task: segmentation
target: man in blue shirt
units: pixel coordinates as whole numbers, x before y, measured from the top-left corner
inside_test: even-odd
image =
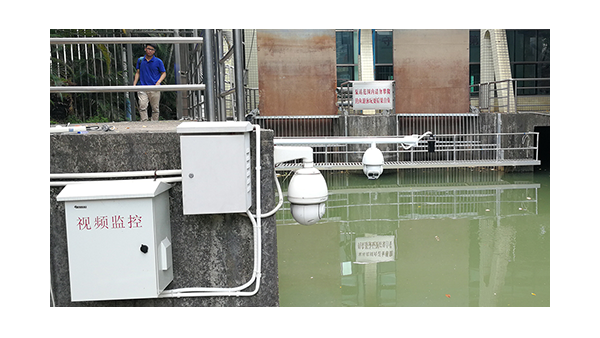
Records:
[[[156,45],[152,44],[147,44],[145,48],[145,56],[138,59],[136,66],[137,71],[134,77],[133,86],[137,85],[138,81],[143,86],[157,86],[166,78],[166,71],[162,60],[154,56],[156,49]],[[138,92],[140,115],[141,121],[148,121],[148,103],[150,103],[152,110],[151,121],[158,121],[159,115],[159,111],[160,91],[155,91],[145,90]]]

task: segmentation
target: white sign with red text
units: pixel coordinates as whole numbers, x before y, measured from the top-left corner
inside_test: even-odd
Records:
[[[352,81],[353,99],[353,110],[364,110],[375,109],[379,110],[392,109],[394,108],[394,89],[393,91],[394,81],[374,81],[370,82],[364,81]]]

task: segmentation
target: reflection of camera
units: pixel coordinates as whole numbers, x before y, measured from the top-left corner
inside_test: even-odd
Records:
[[[366,176],[370,179],[377,179],[382,174],[383,170],[384,158],[382,152],[377,148],[375,143],[373,143],[370,148],[366,150],[363,156],[363,171]]]
[[[328,190],[325,180],[319,170],[313,167],[305,164],[305,167],[296,171],[289,184],[288,189],[288,199],[291,205],[290,209],[292,215],[297,222],[304,225],[311,225],[316,223],[323,217],[326,208],[325,203],[328,197]]]

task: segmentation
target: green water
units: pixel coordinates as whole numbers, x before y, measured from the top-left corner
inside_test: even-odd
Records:
[[[387,170],[377,181],[370,181],[360,172],[324,173],[329,189],[327,211],[322,221],[312,226],[298,225],[290,215],[288,200],[277,214],[278,259],[280,307],[323,307],[375,307],[379,306],[404,307],[550,307],[550,171],[538,171],[531,173],[505,173],[494,169],[463,169]],[[281,176],[284,193],[289,177]]]

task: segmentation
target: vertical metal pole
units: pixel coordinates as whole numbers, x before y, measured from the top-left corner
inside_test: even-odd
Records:
[[[223,47],[223,31],[220,29],[216,31],[216,44],[214,48],[215,50],[216,83],[217,103],[217,119],[220,121],[226,121],[226,104],[225,97],[221,94],[226,91],[225,84],[225,75],[226,69],[225,64],[221,62],[221,58],[222,58],[224,54]]]
[[[192,83],[201,83],[201,78],[202,70],[203,69],[199,68],[200,52],[198,48],[194,47],[194,53],[192,58],[193,62],[190,65],[190,70],[192,73],[191,78]],[[192,105],[192,118],[199,121],[202,119],[202,113],[201,108],[199,103],[201,98],[201,91],[193,91],[190,104]],[[198,30],[193,28],[193,36],[196,37],[198,36]]]
[[[235,113],[238,121],[244,121],[245,115],[245,104],[244,81],[243,75],[245,70],[244,59],[243,30],[239,29],[233,29],[234,57],[235,83],[236,110]]]
[[[204,29],[203,52],[204,56],[203,61],[204,74],[205,92],[205,110],[208,121],[215,121],[215,91],[214,80],[215,76],[214,63],[214,50],[213,45],[214,33],[214,29]]]
[[[537,161],[539,158],[539,131],[536,135],[535,150],[535,160]],[[537,190],[536,188],[536,192],[537,194]]]
[[[180,83],[186,85],[184,84],[189,84],[189,64],[190,66],[189,52],[190,44],[179,44],[178,49],[180,53],[180,68],[179,72],[180,76]],[[189,103],[191,91],[181,91],[182,100],[181,98],[182,112],[181,117],[178,116],[178,119],[187,119],[189,116]]]
[[[127,56],[126,49],[122,44],[121,46],[122,56],[123,78],[124,85],[129,85],[128,76],[128,71]],[[126,118],[128,121],[132,121],[131,108],[130,95],[129,91],[124,93],[125,99],[125,108]]]
[[[179,85],[181,82],[181,65],[180,44],[173,44],[175,59],[174,69],[175,75],[175,83]],[[178,120],[182,119],[183,114],[182,113],[183,102],[182,101],[182,92],[177,90],[176,97],[176,114]],[[178,29],[174,29],[174,37],[179,37],[179,33]]]

